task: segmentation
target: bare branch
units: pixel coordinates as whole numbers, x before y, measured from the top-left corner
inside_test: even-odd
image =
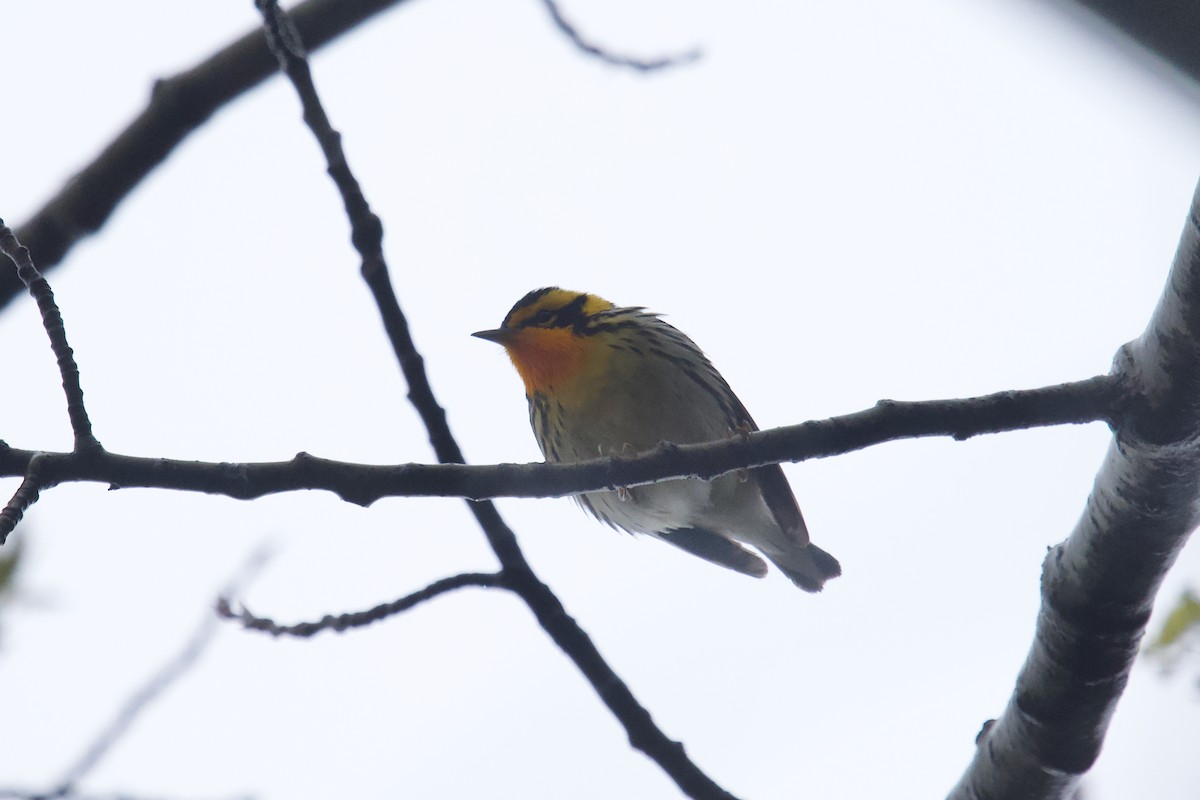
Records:
[[[67,341],[63,320],[50,286],[35,266],[29,251],[0,218],[0,250],[17,266],[16,275],[27,288],[38,304],[43,323],[57,361],[67,402],[67,408],[74,436],[74,445],[77,452],[100,450],[100,444],[94,436],[84,403],[79,370],[72,350]],[[4,532],[0,530],[0,542]]]
[[[437,402],[393,290],[381,248],[382,226],[369,208],[347,164],[338,135],[331,126],[316,94],[297,34],[272,0],[255,0],[262,11],[275,54],[297,90],[305,110],[304,117],[326,154],[328,169],[340,191],[352,223],[354,245],[362,257],[362,273],[372,291],[409,387],[409,396],[425,424],[438,459],[444,463],[464,463],[462,454],[448,426],[444,411]],[[727,799],[733,797],[691,762],[680,744],[668,738],[601,655],[587,635],[566,612],[556,595],[535,575],[524,556],[513,533],[490,502],[474,502],[469,506],[501,563],[509,588],[521,597],[557,646],[574,662],[625,729],[633,746],[652,758],[689,797]]]
[[[276,64],[264,41],[261,29],[254,29],[189,70],[156,82],[148,105],[103,151],[77,174],[27,222],[17,228],[20,239],[35,253],[43,271],[59,264],[73,246],[102,227],[123,199],[189,135],[206,122],[215,112],[275,73]],[[316,50],[379,12],[400,4],[404,0],[305,0],[294,8],[291,14],[309,47]],[[0,309],[23,289],[20,280],[0,270]]]
[[[11,499],[0,512],[0,545],[5,545],[8,537],[20,522],[28,510],[39,498],[43,485],[39,467],[44,460],[43,454],[35,453],[29,460],[23,480]]]
[[[366,626],[411,609],[420,604],[446,593],[465,587],[507,588],[502,573],[464,573],[438,580],[422,589],[390,602],[378,605],[368,610],[337,615],[327,615],[319,621],[282,625],[269,618],[254,616],[243,604],[235,611],[226,595],[219,597],[216,606],[216,612],[222,618],[239,621],[245,629],[264,632],[276,636],[285,635],[302,638],[311,637],[324,630],[331,630],[339,633],[348,629]]]
[[[29,251],[0,218],[0,251],[16,265],[15,275],[37,302],[44,327],[57,360],[74,437],[74,454],[83,461],[102,450],[101,445],[94,435],[84,402],[79,370],[66,336],[64,322],[50,286],[35,266]],[[42,457],[35,455],[29,459],[24,472],[24,479],[10,500],[0,512],[0,545],[4,544],[27,510],[38,500],[41,490],[46,487],[41,471]],[[8,270],[0,270],[0,274],[14,274]]]
[[[219,625],[219,621],[212,613],[206,613],[185,646],[165,665],[130,697],[110,722],[92,742],[84,753],[66,772],[55,788],[47,792],[29,792],[12,789],[0,789],[0,798],[21,798],[25,800],[51,800],[55,798],[80,797],[77,786],[122,738],[140,715],[170,687],[193,668],[210,643]],[[223,590],[224,595],[242,591],[257,574],[268,558],[268,552],[260,547],[245,562]]]
[[[31,459],[39,455],[45,485],[69,482],[102,482],[117,488],[156,488],[200,492],[247,500],[274,493],[317,489],[330,491],[348,502],[366,506],[385,496],[450,496],[477,500],[501,497],[556,497],[691,476],[708,479],[749,467],[829,457],[900,439],[939,436],[965,439],[976,435],[1044,426],[1120,420],[1127,402],[1120,375],[1105,375],[1078,382],[1031,390],[1011,391],[974,398],[910,402],[882,401],[870,409],[836,417],[766,430],[709,443],[679,446],[664,444],[645,454],[566,463],[541,463],[470,466],[459,463],[367,465],[329,460],[301,453],[289,461],[260,463],[219,463],[136,457],[104,452],[82,460],[71,454],[37,452],[0,446],[0,477],[23,475]],[[450,434],[446,427],[439,438]]]
[[[542,0],[557,28],[581,51],[612,65],[631,68],[638,71],[650,72],[688,64],[697,61],[702,55],[700,48],[694,48],[678,55],[647,60],[616,54],[585,39],[575,26],[565,18],[556,0]]]
[[[1200,53],[1194,45],[1200,35],[1200,9],[1193,3],[1174,0],[1140,0],[1136,2],[1115,2],[1111,0],[1075,0],[1078,4],[1093,12],[1075,15],[1075,19],[1106,40],[1111,39],[1114,27],[1194,81],[1200,81]],[[1122,56],[1135,55],[1132,48],[1122,47]]]
[[[1197,189],[1168,282],[1146,331],[1119,354],[1115,369],[1137,397],[1120,422],[1081,519],[1068,540],[1050,550],[1043,567],[1042,600],[1034,642],[1003,715],[980,734],[974,759],[950,796],[953,800],[1068,798],[1099,753],[1112,714],[1129,678],[1159,585],[1200,519],[1200,358],[1200,193]]]
[[[334,129],[321,103],[305,56],[300,34],[274,2],[267,0],[256,0],[256,5],[264,15],[268,40],[282,70],[292,82],[302,104],[304,120],[316,138],[327,160],[327,170],[340,194],[350,222],[352,242],[361,259],[360,272],[372,293],[394,352],[410,389],[409,398],[422,418],[437,456],[444,463],[463,463],[464,459],[445,421],[445,413],[434,397],[425,372],[423,359],[416,350],[404,315],[398,304],[382,248],[383,229],[381,221],[371,210],[369,204],[349,166],[339,133]]]

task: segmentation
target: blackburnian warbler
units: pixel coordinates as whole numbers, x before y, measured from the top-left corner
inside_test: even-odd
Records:
[[[475,336],[503,345],[524,383],[533,433],[547,461],[570,461],[647,451],[663,441],[685,444],[716,440],[757,427],[727,383],[688,336],[641,307],[617,307],[598,296],[550,287],[528,292],[508,313],[499,329],[476,332]],[[712,481],[678,479],[613,491],[599,491],[576,496],[581,505],[602,521],[628,531],[652,535],[711,562],[754,577],[764,577],[768,565],[743,545],[755,547],[801,589],[814,592],[841,572],[837,560],[813,544],[784,473],[777,464],[722,476]]]

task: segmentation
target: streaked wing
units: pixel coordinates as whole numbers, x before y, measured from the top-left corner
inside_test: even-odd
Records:
[[[772,515],[783,531],[798,544],[805,545],[809,544],[809,534],[791,488],[779,464],[752,469],[752,478],[758,482],[763,497]]]
[[[780,466],[776,464],[752,469],[751,477],[758,482],[762,495],[772,515],[784,533],[793,538],[797,544],[806,545],[810,542],[808,531],[789,483]],[[751,432],[760,430],[741,402],[731,392],[734,402],[735,414],[741,417],[737,425],[745,424]]]

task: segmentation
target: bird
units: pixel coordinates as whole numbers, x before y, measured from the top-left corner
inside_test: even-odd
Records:
[[[567,462],[647,451],[666,441],[678,445],[712,441],[758,429],[746,409],[701,349],[685,334],[642,306],[618,306],[594,294],[547,286],[526,293],[510,310],[497,329],[477,331],[471,335],[503,346],[524,384],[532,430],[547,462]],[[838,560],[812,543],[791,487],[778,463],[726,474],[710,481],[690,477],[574,496],[593,516],[615,528],[660,539],[702,559],[758,579],[769,573],[764,556],[801,590],[819,592],[827,580],[842,574]]]

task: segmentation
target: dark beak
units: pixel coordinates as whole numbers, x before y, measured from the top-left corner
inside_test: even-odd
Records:
[[[472,336],[503,345],[511,336],[511,331],[506,329],[488,330],[478,331],[471,334]]]

